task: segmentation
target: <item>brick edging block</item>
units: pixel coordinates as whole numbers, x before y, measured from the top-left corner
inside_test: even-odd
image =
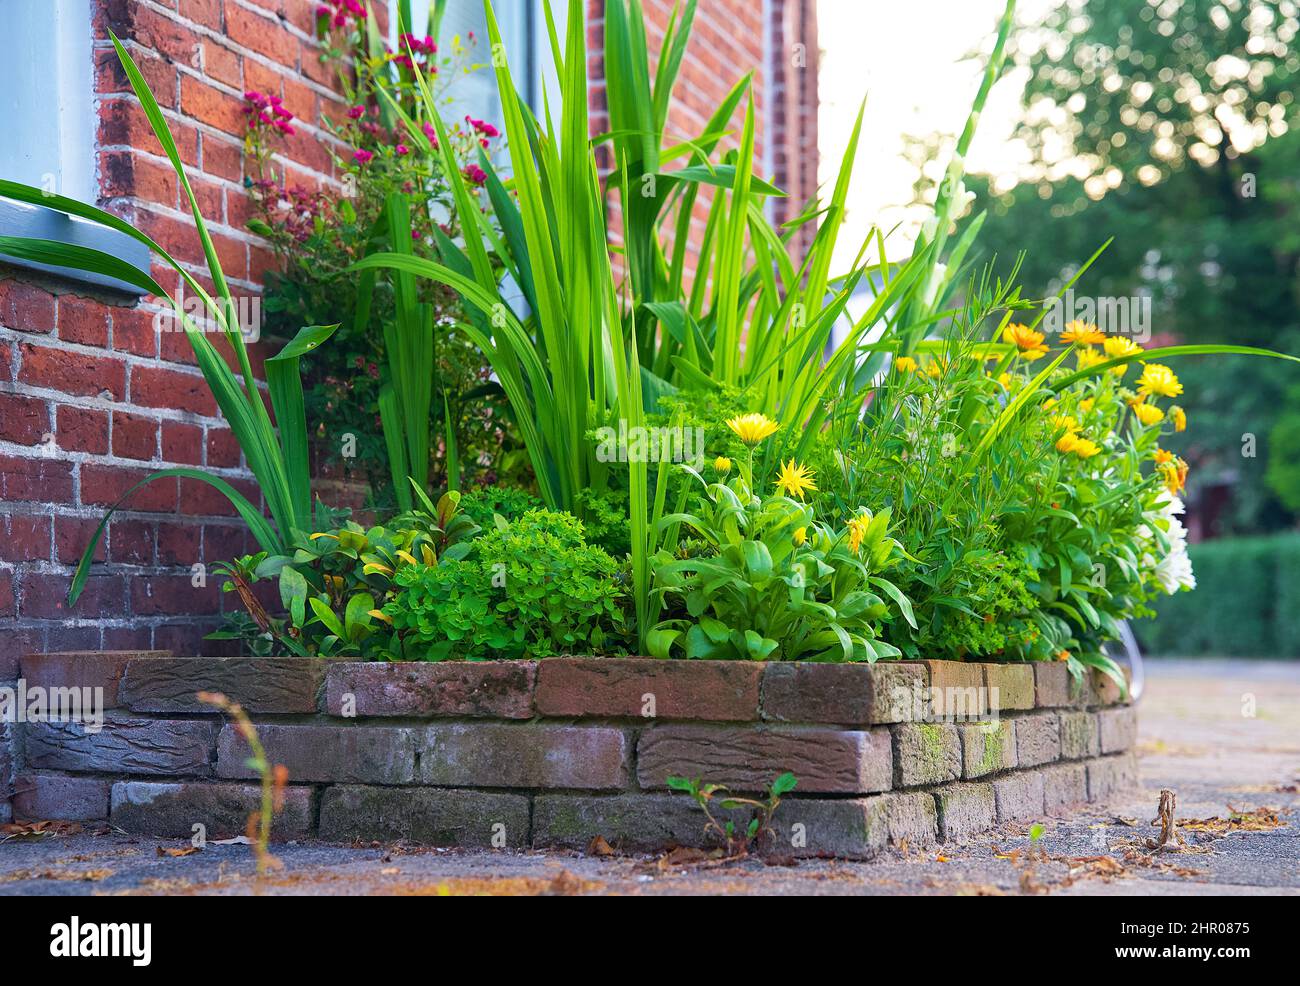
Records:
[[[485,662],[419,662],[405,663],[341,662],[331,665],[325,674],[324,711],[333,716],[360,717],[429,717],[452,716],[524,719],[532,717],[534,685],[537,675],[536,661],[489,661]]]
[[[537,671],[536,706],[541,715],[559,717],[606,717],[708,721],[756,721],[759,716],[760,683],[764,675],[765,664],[739,661],[676,661],[645,658],[559,658],[541,659]]]

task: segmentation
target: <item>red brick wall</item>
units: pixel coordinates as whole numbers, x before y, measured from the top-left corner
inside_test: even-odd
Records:
[[[200,640],[234,598],[222,595],[210,566],[252,547],[231,509],[210,488],[188,480],[164,480],[138,493],[111,524],[85,595],[71,612],[63,604],[72,569],[107,505],[152,470],[175,465],[203,466],[225,477],[257,502],[258,494],[200,376],[183,334],[155,331],[154,318],[163,306],[8,268],[0,272],[0,681],[13,677],[18,656],[29,651],[89,648],[175,648],[183,652],[212,651]],[[249,211],[243,187],[241,96],[249,88],[280,95],[297,120],[283,163],[291,181],[314,187],[333,179],[321,120],[339,108],[314,44],[312,0],[96,0],[94,49],[99,205],[131,220],[199,276],[206,267],[177,182],[116,62],[107,31],[124,39],[164,110],[235,295],[255,296],[273,256],[244,226]],[[799,40],[815,58],[814,0],[701,0],[670,123],[674,135],[697,134],[722,96],[743,73],[754,69],[760,169],[791,189],[794,204],[813,194],[816,170],[815,74],[790,71],[790,46]],[[590,0],[592,69],[599,74],[603,3]],[[655,45],[671,8],[669,0],[645,0]],[[153,276],[170,291],[177,285],[175,273],[155,262]],[[593,131],[607,127],[600,90],[594,95]],[[193,565],[207,566],[207,586],[191,585]]]
[[[238,446],[217,412],[183,333],[156,331],[153,318],[162,306],[10,268],[0,283],[0,681],[9,677],[19,654],[40,649],[161,647],[195,652],[232,597],[223,597],[210,566],[252,547],[233,511],[211,488],[189,480],[165,479],[139,492],[111,523],[85,594],[71,611],[63,603],[71,571],[107,505],[150,471],[176,465],[202,466],[225,477],[257,503],[258,491],[242,468]],[[100,206],[129,219],[197,274],[207,269],[176,178],[130,89],[107,36],[110,29],[125,42],[163,108],[235,296],[254,296],[273,257],[264,244],[243,229],[249,210],[244,188],[242,94],[247,88],[277,94],[298,119],[286,163],[291,181],[315,187],[332,177],[320,118],[337,103],[313,41],[314,2],[307,0],[97,0],[94,18],[95,97],[99,123],[96,146]],[[172,291],[179,277],[155,260],[153,276]],[[191,565],[207,565],[207,586],[192,586]]]

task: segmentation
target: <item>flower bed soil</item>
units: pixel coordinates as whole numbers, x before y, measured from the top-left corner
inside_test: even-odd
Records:
[[[1073,684],[1063,664],[1003,665],[936,661],[863,665],[560,658],[534,662],[375,664],[292,658],[176,658],[159,651],[35,654],[21,662],[25,687],[101,687],[107,716],[98,732],[73,722],[13,722],[0,735],[0,809],[10,781],[13,818],[106,821],[128,832],[182,838],[240,835],[259,798],[256,777],[247,767],[248,748],[233,727],[194,697],[199,690],[221,690],[249,710],[272,760],[289,768],[288,794],[274,830],[276,839],[374,840],[471,847],[584,849],[597,835],[623,851],[705,845],[704,816],[688,796],[668,790],[669,775],[696,777],[742,792],[758,792],[786,770],[799,782],[774,815],[775,836],[796,856],[870,857],[891,846],[925,847],[964,839],[1005,822],[1030,822],[1085,801],[1097,801],[1135,782],[1136,711],[1106,678]]]

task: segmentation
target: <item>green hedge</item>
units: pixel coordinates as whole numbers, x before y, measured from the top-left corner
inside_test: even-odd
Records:
[[[1190,551],[1198,588],[1156,601],[1157,618],[1134,626],[1144,647],[1149,653],[1187,656],[1299,657],[1300,653],[1300,533],[1275,536],[1216,540],[1190,546]]]

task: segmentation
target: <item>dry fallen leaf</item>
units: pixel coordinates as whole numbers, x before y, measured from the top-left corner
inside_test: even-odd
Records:
[[[611,856],[616,854],[614,849],[602,835],[596,834],[587,846],[587,855],[600,857]]]
[[[177,847],[166,847],[159,845],[157,848],[157,856],[162,857],[185,857],[199,852],[200,848],[195,846]]]

